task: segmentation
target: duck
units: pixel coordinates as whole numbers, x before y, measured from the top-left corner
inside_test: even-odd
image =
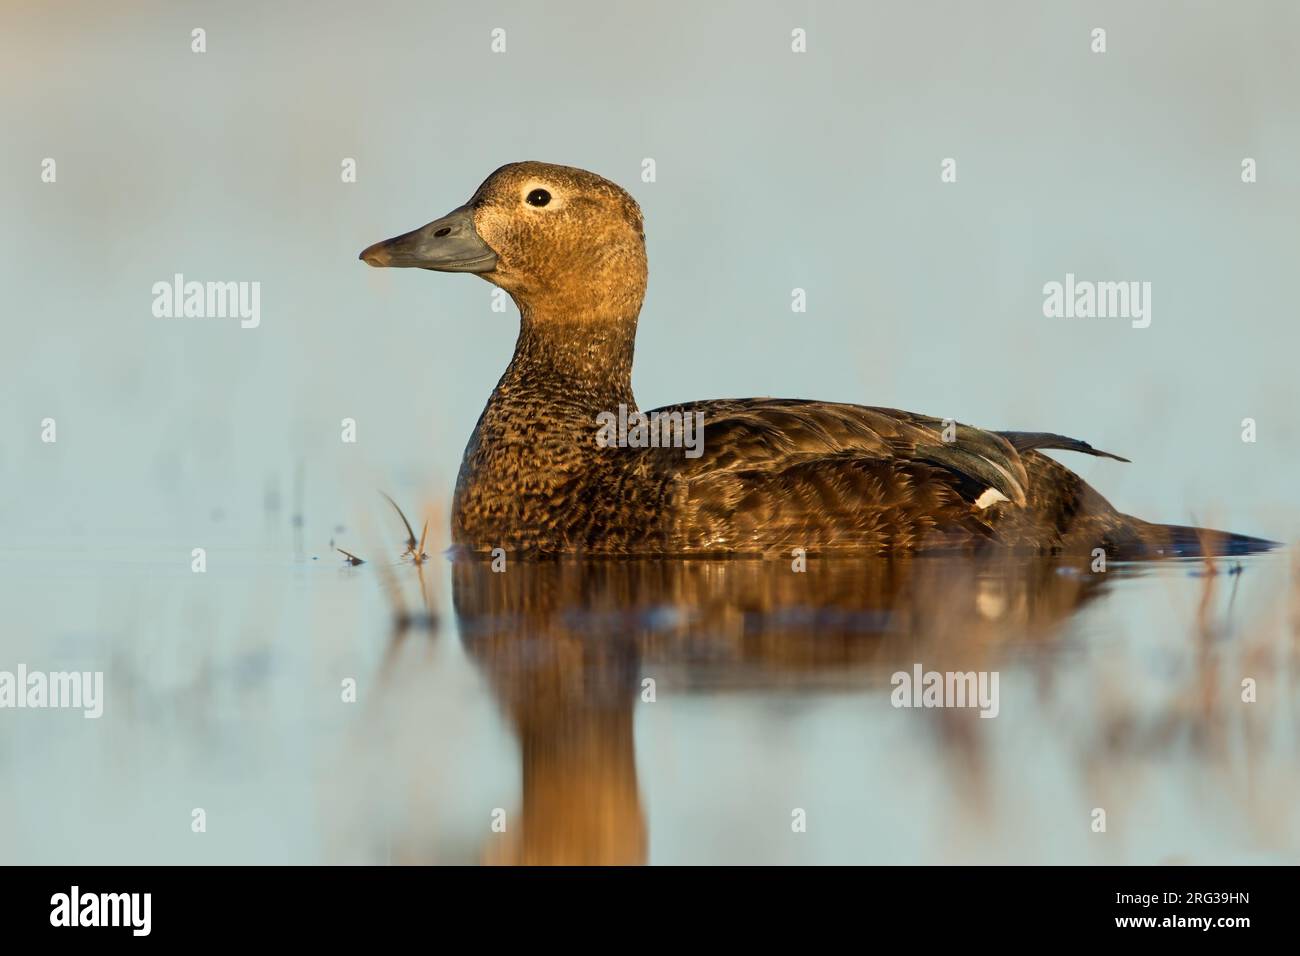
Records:
[[[1055,432],[990,430],[892,408],[802,399],[742,398],[686,402],[641,413],[631,387],[635,337],[649,275],[641,207],[625,189],[600,175],[575,167],[528,161],[505,164],[486,178],[468,201],[424,226],[366,247],[358,257],[370,266],[473,274],[505,291],[519,310],[519,331],[513,355],[481,414],[464,451],[452,501],[450,536],[457,552],[524,556],[729,557],[793,554],[874,555],[1002,549],[1042,554],[1102,551],[1119,557],[1249,553],[1275,546],[1265,539],[1195,527],[1151,523],[1120,512],[1078,475],[1044,452],[1067,451],[1124,462],[1129,460]],[[694,452],[673,441],[610,441],[604,431],[614,418],[644,428],[645,422],[701,422]]]

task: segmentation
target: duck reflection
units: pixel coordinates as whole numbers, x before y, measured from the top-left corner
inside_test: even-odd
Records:
[[[515,562],[499,573],[483,562],[460,559],[453,566],[454,606],[466,650],[486,676],[520,741],[523,764],[522,811],[488,862],[531,864],[634,864],[647,862],[647,827],[637,776],[633,713],[653,693],[658,700],[699,687],[739,686],[797,690],[811,686],[887,687],[890,673],[918,662],[939,670],[989,669],[1007,646],[1048,641],[1075,612],[1102,593],[1114,578],[1141,570],[1132,565],[1095,573],[1089,565],[1055,558],[995,558],[983,562],[935,558],[812,561],[800,572],[797,561],[584,561]],[[960,721],[951,732],[960,742],[970,736],[970,721]]]

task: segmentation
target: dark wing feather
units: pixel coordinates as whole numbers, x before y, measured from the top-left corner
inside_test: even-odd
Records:
[[[1097,449],[1085,442],[1057,434],[1040,432],[1000,431],[998,434],[1008,440],[1018,452],[1040,449],[1051,449],[1068,450],[1129,463],[1129,459]]]

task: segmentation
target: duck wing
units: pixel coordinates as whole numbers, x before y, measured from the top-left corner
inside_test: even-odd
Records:
[[[659,449],[656,466],[670,470],[679,486],[682,521],[677,544],[684,550],[767,550],[780,547],[843,548],[878,550],[964,547],[1000,535],[1006,511],[1025,512],[1056,503],[1030,476],[1053,464],[1034,453],[1038,448],[1059,448],[1115,457],[1078,441],[1050,433],[997,432],[896,409],[792,399],[755,398],[718,400],[669,406],[647,414],[702,414],[703,442],[698,459],[685,458],[679,449]],[[1010,523],[1029,536],[1042,517],[1025,514]],[[1010,503],[1007,509],[988,507],[1003,501]],[[1059,464],[1056,469],[1079,481]]]
[[[951,482],[973,501],[991,487],[1019,506],[1026,502],[1027,473],[1016,446],[1001,434],[950,421],[894,409],[794,399],[755,398],[717,400],[668,406],[648,414],[693,413],[703,414],[703,450],[699,458],[685,461],[684,472],[693,478],[724,472],[774,472],[816,461],[844,458],[914,463],[949,475]]]

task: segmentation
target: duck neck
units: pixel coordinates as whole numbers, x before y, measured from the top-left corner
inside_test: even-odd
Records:
[[[593,415],[603,411],[617,411],[620,404],[635,409],[631,380],[637,313],[614,316],[576,316],[568,314],[561,318],[521,303],[520,332],[511,362],[492,397],[510,403],[544,401],[554,410],[572,411],[588,426]]]

